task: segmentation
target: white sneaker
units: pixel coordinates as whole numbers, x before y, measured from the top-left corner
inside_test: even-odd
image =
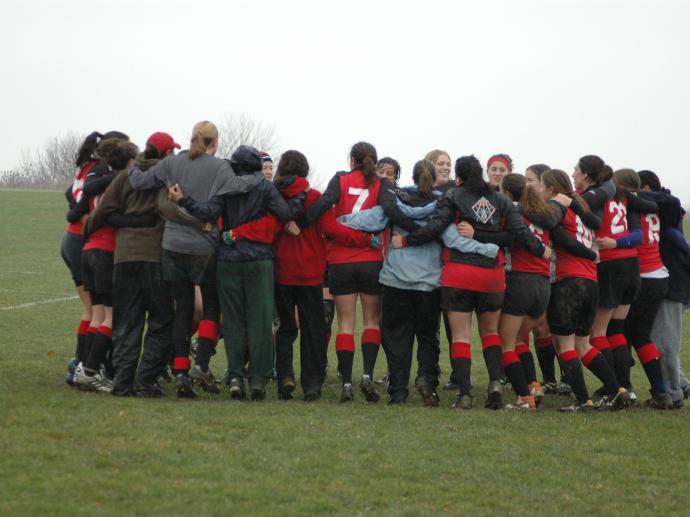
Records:
[[[84,370],[83,364],[81,362],[75,370],[74,379],[74,383],[90,391],[97,391],[107,393],[112,393],[112,382],[105,377],[100,372],[92,375],[87,375]]]

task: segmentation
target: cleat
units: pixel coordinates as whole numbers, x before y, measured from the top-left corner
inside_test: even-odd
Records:
[[[177,398],[182,398],[193,399],[197,398],[197,394],[194,392],[190,378],[185,374],[181,373],[175,376],[175,382]]]
[[[630,394],[626,388],[620,387],[616,393],[611,400],[612,409],[616,410],[620,410],[626,408],[630,406]]]
[[[423,378],[418,378],[415,383],[415,387],[422,397],[425,407],[438,407],[440,403],[440,399],[436,390],[431,387]]]
[[[216,394],[220,393],[216,380],[211,371],[210,368],[204,372],[199,365],[195,365],[189,372],[189,376],[192,381],[193,382],[198,385],[206,392]]]
[[[244,380],[236,377],[229,380],[229,391],[231,399],[236,400],[243,400],[246,398],[246,394]]]
[[[341,397],[340,401],[343,402],[352,402],[353,400],[353,391],[352,384],[350,383],[346,383],[342,385]]]
[[[67,367],[66,382],[68,385],[73,386],[74,384],[74,373],[76,369],[79,364],[79,360],[76,358],[72,358],[68,363]]]
[[[516,402],[509,404],[504,408],[507,410],[530,411],[536,411],[536,404],[534,396],[524,396],[526,397],[519,396]]]
[[[564,396],[569,395],[572,393],[572,387],[567,383],[563,381],[561,381],[557,386],[557,394],[560,395]]]
[[[376,381],[375,380],[376,384],[385,386],[387,387],[389,383],[389,372],[386,372],[383,376]]]
[[[690,396],[690,383],[682,388],[683,396],[684,399],[688,399]]]
[[[465,394],[461,395],[458,392],[456,400],[451,407],[456,409],[467,410],[472,409],[473,405],[473,397],[469,394]]]
[[[537,407],[541,404],[545,395],[544,390],[540,383],[537,381],[533,381],[529,386],[531,396],[534,397],[534,400]]]
[[[257,386],[255,387],[251,387],[250,396],[252,401],[262,401],[264,400],[266,396],[266,392],[265,387],[261,386]]]
[[[507,377],[506,376],[502,376],[500,380],[501,385],[504,386],[508,385],[510,383]]]
[[[82,363],[79,363],[75,370],[73,382],[81,388],[87,391],[94,391],[107,393],[111,393],[113,387],[112,382],[97,372],[92,375],[88,375],[85,371]]]
[[[170,374],[167,364],[162,373],[158,376],[157,380],[158,384],[162,385],[165,384],[169,384],[173,382],[173,379]]]
[[[672,409],[678,410],[683,408],[684,404],[684,399],[677,399],[679,400],[673,401],[671,410]]]
[[[503,387],[500,381],[491,381],[487,389],[487,399],[485,404],[485,408],[495,410],[501,409],[503,406],[502,395],[502,391]]]
[[[606,392],[603,386],[594,391],[592,395],[592,399],[595,404],[596,405],[600,399],[606,395]]]
[[[670,395],[665,392],[663,393],[652,393],[652,397],[646,401],[646,405],[652,409],[663,410],[668,410],[673,408],[673,402]]]
[[[289,400],[293,398],[292,394],[295,388],[295,380],[291,377],[285,377],[282,381],[278,387],[278,396],[279,400]]]
[[[558,394],[558,384],[554,381],[545,381],[541,384],[542,386],[545,394]]]
[[[136,396],[143,398],[160,398],[163,396],[163,392],[161,386],[156,382],[150,384],[148,383],[139,382],[136,391]]]
[[[307,402],[314,402],[320,400],[321,396],[321,392],[312,391],[314,392],[308,392],[304,394],[304,401]]]
[[[568,406],[561,407],[559,410],[561,412],[571,413],[582,412],[591,412],[595,410],[594,404],[591,400],[587,400],[584,404],[579,404],[576,402]]]
[[[407,397],[403,395],[393,395],[395,396],[391,396],[388,402],[388,405],[398,405],[405,404],[407,401]]]
[[[449,381],[444,385],[443,389],[449,391],[455,391],[458,389],[458,385],[451,381]]]
[[[367,402],[379,402],[379,395],[376,390],[376,384],[372,380],[370,376],[366,374],[362,376],[362,380],[360,386],[361,391],[364,395]]]

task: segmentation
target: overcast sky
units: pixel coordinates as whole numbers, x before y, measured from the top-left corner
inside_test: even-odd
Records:
[[[597,153],[615,168],[653,169],[686,202],[690,200],[690,172],[686,155],[690,149],[690,2],[682,1],[376,1],[216,1],[160,0],[91,1],[4,0],[0,22],[1,107],[0,170],[15,166],[23,149],[39,146],[45,139],[65,131],[122,130],[141,146],[149,134],[162,129],[186,144],[193,124],[201,119],[218,120],[225,112],[242,112],[275,127],[280,149],[299,149],[309,157],[316,185],[323,185],[335,171],[346,168],[349,147],[358,140],[371,141],[380,154],[396,157],[403,167],[403,183],[409,183],[413,163],[434,147],[449,150],[452,159],[474,152],[483,162],[496,151],[512,155],[517,171],[540,161],[570,173],[579,156]]]

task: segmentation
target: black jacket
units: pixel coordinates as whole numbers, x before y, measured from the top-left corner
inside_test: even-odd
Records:
[[[475,230],[474,239],[480,242],[495,244],[502,247],[509,246],[513,243],[513,238],[524,245],[529,252],[536,256],[542,256],[546,247],[529,229],[524,223],[517,209],[509,199],[501,194],[489,189],[481,195],[476,194],[461,186],[448,191],[438,203],[435,211],[426,226],[407,235],[407,245],[420,245],[430,241],[442,233],[449,224],[465,221],[470,223]],[[450,250],[450,262],[493,268],[497,266],[497,259],[473,253],[464,253],[457,250]]]

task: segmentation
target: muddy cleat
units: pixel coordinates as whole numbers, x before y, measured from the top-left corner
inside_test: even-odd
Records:
[[[236,400],[243,400],[246,398],[246,394],[244,380],[240,378],[234,377],[229,380],[229,391],[231,399]]]
[[[193,382],[201,387],[206,392],[216,394],[220,393],[216,380],[210,369],[204,372],[199,365],[195,365],[189,372],[189,376]]]
[[[646,405],[652,409],[663,410],[668,410],[673,408],[673,402],[671,396],[667,393],[652,393],[652,397],[646,401]]]
[[[112,382],[99,373],[95,373],[92,375],[88,375],[85,371],[82,363],[80,363],[75,369],[73,380],[74,384],[87,391],[94,391],[107,393],[111,393],[113,387]]]
[[[252,401],[261,401],[265,400],[266,394],[266,392],[265,387],[261,386],[256,386],[258,387],[252,387],[251,389],[250,396]]]
[[[570,413],[585,412],[591,412],[595,410],[594,404],[591,400],[587,400],[584,404],[579,404],[576,402],[569,406],[564,406],[559,409],[560,412]]]
[[[367,402],[379,402],[379,395],[376,390],[376,384],[372,380],[370,376],[366,374],[362,376],[362,380],[360,386],[361,391],[364,395]]]
[[[278,387],[278,396],[279,400],[289,400],[293,398],[292,394],[295,388],[295,382],[292,377],[284,378]]]
[[[456,400],[451,407],[457,409],[468,410],[473,408],[473,397],[469,394],[462,394],[462,395],[458,393]]]
[[[558,383],[557,388],[557,394],[562,396],[566,396],[571,394],[572,392],[572,387],[567,383],[563,381],[562,381]]]
[[[435,389],[434,389],[422,378],[418,378],[415,383],[415,387],[422,397],[425,406],[430,407],[438,407],[440,403],[439,397]]]
[[[491,381],[487,389],[487,399],[485,404],[485,408],[495,410],[501,409],[503,407],[502,394],[502,384],[498,381]]]
[[[136,391],[136,396],[143,398],[160,398],[164,395],[161,387],[157,382],[150,383],[139,382]]]
[[[533,381],[529,386],[530,394],[534,399],[535,403],[537,407],[541,404],[545,395],[544,390],[540,383],[537,381]]]
[[[194,392],[190,378],[186,374],[181,373],[175,376],[175,380],[176,392],[177,398],[182,398],[193,399],[197,398],[197,394]]]
[[[79,360],[76,358],[72,358],[68,363],[67,367],[66,382],[68,385],[73,386],[74,384],[74,373],[76,369],[79,364]]]
[[[558,392],[558,384],[554,381],[545,381],[541,384],[542,386],[545,394],[557,394]]]
[[[629,406],[630,402],[630,396],[628,391],[624,388],[620,387],[615,395],[611,396],[605,395],[602,399],[599,405],[598,409],[603,409],[620,410],[625,408]]]
[[[353,400],[353,391],[352,384],[350,383],[346,383],[342,385],[341,396],[340,401],[343,402],[352,402]]]
[[[376,384],[385,386],[387,387],[389,383],[389,372],[386,372],[383,376],[376,381],[375,380]]]
[[[535,398],[532,396],[524,396],[526,397],[519,396],[516,402],[509,404],[504,409],[508,410],[536,411],[536,407]]]

